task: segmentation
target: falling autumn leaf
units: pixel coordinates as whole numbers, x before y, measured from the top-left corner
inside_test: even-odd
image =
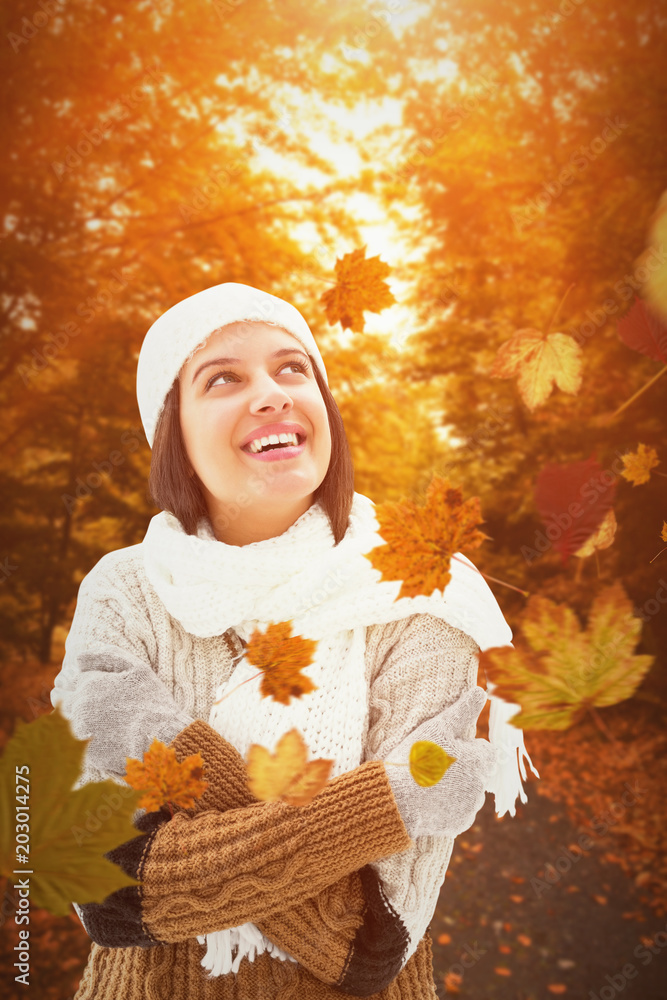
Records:
[[[365,554],[375,569],[381,571],[383,581],[400,580],[402,585],[396,599],[423,594],[429,597],[435,589],[444,590],[450,581],[450,557],[463,549],[474,549],[490,537],[476,528],[482,522],[479,498],[473,497],[463,502],[461,490],[452,486],[447,479],[434,475],[427,490],[425,503],[422,507],[410,500],[379,503],[374,508],[379,527],[379,533],[386,543]]]
[[[191,755],[179,762],[174,747],[168,747],[155,737],[150,747],[144,755],[143,761],[127,757],[126,780],[131,787],[143,793],[138,805],[150,812],[165,806],[189,809],[193,807],[196,799],[203,794],[209,784],[203,777],[204,761],[199,753]]]
[[[463,979],[463,975],[449,970],[444,977],[444,981],[445,991],[454,994],[460,993],[460,989]]]
[[[356,332],[363,332],[365,323],[363,310],[379,313],[396,301],[385,280],[390,270],[389,265],[380,261],[379,255],[371,258],[365,259],[366,246],[344,255],[336,261],[335,269],[336,279],[335,286],[323,294],[320,299],[325,308],[329,326],[339,321],[344,329],[349,328]]]
[[[650,479],[650,470],[661,463],[657,456],[657,451],[653,448],[640,443],[636,452],[625,453],[623,456],[624,467],[620,474],[635,486],[648,482]]]
[[[574,556],[582,559],[590,556],[597,550],[602,550],[609,547],[613,543],[617,527],[617,522],[613,508],[606,513],[606,514],[598,529],[593,533],[581,547],[574,552]]]
[[[510,969],[506,967],[495,967],[494,970],[495,973],[500,976],[508,977],[512,975],[512,973]]]
[[[456,758],[449,755],[436,743],[426,740],[417,741],[411,745],[409,759],[410,772],[416,783],[422,787],[430,787],[439,782],[449,767],[455,762]]]
[[[646,282],[646,295],[654,308],[667,320],[667,264],[663,253],[661,255],[662,259],[657,267],[650,268]],[[667,240],[667,191],[663,191],[650,222],[649,235],[650,246],[646,255],[658,249],[662,249]]]
[[[317,690],[317,686],[306,676],[299,672],[311,663],[317,642],[300,636],[291,636],[292,621],[269,624],[264,634],[255,628],[244,653],[247,661],[261,670],[263,675],[260,687],[261,697],[271,697],[282,704],[289,705],[291,697],[300,698],[303,694]]]
[[[546,400],[552,391],[554,383],[564,392],[574,394],[578,393],[582,379],[582,350],[573,338],[563,333],[550,333],[546,336],[536,329],[528,328],[517,331],[511,339],[501,345],[489,373],[490,377],[509,378],[518,373],[517,385],[522,398],[529,410],[533,411]]]
[[[494,692],[506,701],[520,704],[522,710],[509,720],[510,724],[525,729],[566,729],[592,709],[616,704],[631,697],[656,659],[651,655],[635,655],[633,651],[640,638],[642,623],[633,613],[633,604],[617,582],[598,593],[593,602],[586,627],[582,629],[575,613],[571,608],[536,595],[530,597],[519,622],[520,635],[513,638],[514,647],[494,647],[480,653],[480,664],[497,688]]]
[[[548,984],[547,988],[551,993],[556,995],[560,995],[564,994],[567,990],[566,985],[557,983],[555,984]]]
[[[131,820],[138,805],[137,793],[111,779],[88,783],[77,789],[73,789],[81,773],[87,740],[78,740],[58,709],[29,723],[18,721],[0,761],[0,874],[13,879],[15,869],[30,870],[30,899],[33,907],[41,907],[58,916],[71,914],[71,903],[102,902],[112,891],[138,883],[103,855],[138,834]],[[29,815],[29,840],[17,840],[19,817]]]
[[[263,746],[254,743],[249,747],[246,759],[250,791],[260,801],[283,801],[290,805],[301,806],[309,804],[327,783],[334,760],[319,759],[308,762],[306,744],[297,729],[293,728],[282,736],[273,755]]]
[[[667,323],[661,319],[652,306],[636,296],[635,302],[626,314],[617,320],[617,330],[619,338],[626,346],[655,360],[667,363]]]
[[[563,565],[567,563],[569,556],[577,552],[599,530],[615,499],[616,484],[613,478],[609,481],[607,474],[593,454],[589,459],[572,463],[549,463],[542,468],[535,483],[534,496],[548,539],[556,550],[560,552]],[[535,559],[538,554],[532,547],[523,545],[520,550],[524,558]]]
[[[667,521],[664,521],[660,536],[663,541],[667,542]],[[665,551],[665,548],[662,548],[655,556],[654,555],[650,561],[651,562],[658,557],[661,553]]]

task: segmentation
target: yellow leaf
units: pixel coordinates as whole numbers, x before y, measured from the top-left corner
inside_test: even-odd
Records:
[[[582,379],[582,350],[572,337],[562,333],[551,333],[545,336],[536,329],[529,328],[517,331],[510,340],[501,345],[489,373],[490,377],[509,378],[518,373],[518,389],[525,403],[531,411],[544,402],[552,392],[554,383],[564,392],[575,395],[579,390]]]
[[[304,694],[318,689],[308,676],[299,673],[311,663],[317,642],[300,636],[291,636],[292,621],[277,623],[271,623],[263,634],[256,628],[249,641],[245,653],[247,661],[260,669],[263,673],[260,690],[262,697],[271,697],[276,701],[288,706],[291,697],[299,698]]]
[[[480,653],[479,663],[497,688],[494,693],[509,702],[519,703],[521,710],[509,720],[511,724],[524,729],[567,729],[590,709],[614,705],[632,696],[655,660],[653,655],[635,655],[633,651],[640,638],[642,622],[632,614],[633,605],[618,582],[598,592],[591,607],[587,626],[583,630],[575,613],[568,607],[536,595],[530,597],[519,623],[520,635],[513,638],[514,647],[494,647]]]
[[[149,749],[144,755],[143,761],[127,758],[126,779],[130,786],[144,793],[139,801],[140,807],[152,811],[160,809],[163,805],[174,806],[184,809],[193,808],[196,799],[202,795],[208,786],[208,782],[203,778],[204,761],[199,753],[191,755],[179,762],[174,748],[168,747],[155,737]]]
[[[386,263],[381,262],[379,256],[365,259],[366,246],[337,259],[335,267],[336,285],[321,296],[320,300],[324,306],[330,326],[340,320],[343,329],[349,328],[356,332],[363,332],[365,323],[363,309],[378,313],[396,301],[384,279],[389,274],[390,268]]]
[[[610,509],[606,514],[597,530],[592,534],[580,548],[573,553],[576,557],[585,558],[593,554],[595,550],[602,550],[610,546],[613,542],[617,527],[617,523],[614,510]]]
[[[432,741],[422,740],[412,744],[409,757],[409,763],[411,775],[417,784],[423,787],[431,787],[440,781],[447,770],[456,759],[446,753],[444,749]]]
[[[659,312],[663,318],[667,318],[667,266],[663,251],[664,246],[667,241],[667,191],[663,191],[650,222],[649,239],[650,245],[643,257],[642,263],[648,264],[648,258],[658,256],[658,262],[657,266],[651,261],[651,266],[646,268],[648,275],[645,285],[647,298]]]
[[[71,903],[101,902],[116,889],[139,884],[103,855],[139,834],[131,820],[138,805],[137,792],[112,780],[88,783],[77,789],[72,788],[80,775],[87,741],[76,739],[67,720],[56,710],[27,724],[18,720],[15,732],[6,745],[0,764],[0,874],[15,880],[14,869],[29,870],[30,903],[61,917],[71,912]],[[26,841],[17,825],[24,814],[28,816],[29,833]]]
[[[262,745],[253,744],[249,747],[246,759],[250,791],[257,799],[263,801],[283,801],[291,805],[300,806],[309,804],[327,783],[334,760],[320,759],[308,762],[306,745],[297,729],[293,728],[278,741],[274,755]]]
[[[650,481],[650,470],[660,463],[655,449],[640,443],[635,453],[627,453],[622,456],[624,465],[621,475],[635,486]]]
[[[471,498],[463,502],[461,490],[450,485],[448,479],[434,476],[428,488],[424,506],[419,506],[412,501],[388,502],[376,505],[375,511],[380,533],[386,544],[374,548],[364,555],[382,575],[381,580],[399,580],[403,582],[397,598],[429,595],[436,589],[444,590],[451,578],[450,561],[452,554],[462,550],[477,548],[488,536],[478,530],[477,525],[482,523],[479,498]]]

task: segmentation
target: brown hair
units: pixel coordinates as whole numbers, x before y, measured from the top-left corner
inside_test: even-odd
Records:
[[[195,534],[198,522],[209,515],[200,480],[192,468],[187,455],[180,424],[180,382],[177,376],[168,393],[155,432],[148,485],[152,500],[158,507],[171,513],[178,518],[187,534]],[[348,526],[354,491],[354,473],[351,454],[341,414],[330,390],[312,356],[308,354],[327,411],[331,437],[331,456],[326,475],[314,494],[314,502],[319,501],[328,518],[336,545],[344,536]]]

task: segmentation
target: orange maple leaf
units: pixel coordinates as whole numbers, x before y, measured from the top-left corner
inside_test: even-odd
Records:
[[[444,590],[451,578],[450,567],[451,556],[464,548],[475,548],[491,537],[476,528],[482,522],[479,497],[470,498],[464,502],[460,489],[451,485],[447,479],[434,476],[427,490],[424,507],[412,501],[387,502],[376,505],[375,512],[385,544],[374,548],[364,555],[382,575],[382,580],[402,580],[402,585],[396,599],[432,594],[435,589]]]
[[[336,285],[321,296],[320,300],[325,308],[329,326],[340,320],[343,329],[349,328],[356,332],[363,332],[365,323],[363,309],[378,313],[388,306],[392,305],[396,300],[384,279],[390,273],[389,265],[380,261],[379,255],[365,259],[366,245],[345,255],[337,260],[335,265]]]
[[[247,645],[245,656],[249,663],[259,668],[263,674],[260,689],[261,697],[271,697],[282,704],[289,705],[291,697],[299,698],[304,694],[317,689],[316,685],[306,676],[299,672],[311,663],[317,642],[300,636],[291,636],[292,621],[288,621],[279,623],[270,623],[264,634],[255,629]]]
[[[655,448],[639,443],[636,453],[630,452],[623,455],[624,467],[620,474],[635,486],[648,482],[650,479],[651,469],[660,464]]]
[[[204,778],[204,761],[199,753],[191,755],[179,762],[174,748],[168,747],[155,737],[149,749],[144,755],[143,761],[126,757],[126,780],[133,789],[146,793],[138,800],[138,806],[152,812],[167,804],[173,813],[172,807],[176,806],[185,809],[193,808],[196,798],[202,795],[208,786],[208,782]]]
[[[300,806],[309,804],[327,783],[334,761],[326,759],[307,761],[307,747],[298,730],[293,728],[278,740],[275,755],[259,744],[253,744],[248,748],[247,759],[248,782],[252,794],[261,801],[283,801],[290,805]]]

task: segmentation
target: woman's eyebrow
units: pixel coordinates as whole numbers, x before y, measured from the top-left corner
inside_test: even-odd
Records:
[[[201,365],[196,371],[192,377],[192,385],[202,371],[211,366],[225,364],[237,364],[242,363],[242,359],[234,357],[222,357],[211,359]],[[301,354],[307,362],[309,358],[305,352],[297,348],[285,348],[276,351],[269,356],[272,359],[287,355]]]

